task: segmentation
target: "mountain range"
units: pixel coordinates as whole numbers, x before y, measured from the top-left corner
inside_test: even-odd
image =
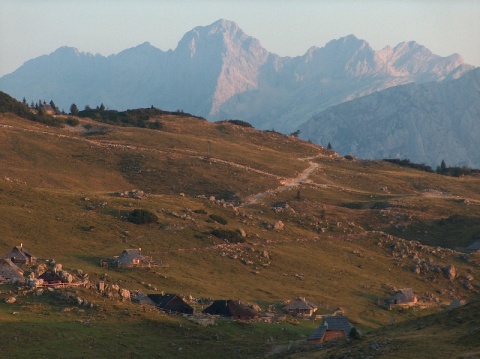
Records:
[[[258,40],[244,33],[235,22],[220,20],[210,25],[197,27],[185,34],[174,50],[162,51],[147,42],[108,57],[81,52],[72,47],[61,47],[52,53],[31,60],[12,73],[0,78],[0,89],[19,99],[26,98],[30,101],[53,99],[58,107],[67,111],[73,102],[79,107],[103,104],[108,108],[120,110],[153,106],[171,111],[182,110],[213,120],[226,119],[242,119],[261,129],[273,129],[286,133],[294,131],[318,113],[332,106],[398,85],[454,80],[473,69],[457,53],[447,57],[440,57],[414,41],[402,43],[376,51],[367,42],[352,35],[331,41],[323,47],[312,47],[304,55],[295,57],[282,57],[266,50]],[[464,161],[458,158],[452,164]]]
[[[331,107],[317,115],[300,127],[301,131],[300,135],[317,143],[326,145],[330,142],[340,154],[354,154],[363,158],[404,158],[434,166],[439,165],[442,160],[460,166],[480,168],[480,67],[469,72],[457,80],[445,82],[433,82],[421,84],[413,83],[395,87]]]

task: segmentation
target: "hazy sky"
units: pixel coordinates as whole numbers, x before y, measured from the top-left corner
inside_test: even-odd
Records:
[[[312,46],[322,47],[330,40],[352,34],[367,41],[376,51],[388,45],[394,46],[400,42],[414,40],[441,56],[459,53],[467,63],[480,67],[480,0],[422,0],[418,1],[386,0],[365,1],[357,0],[252,0],[223,1],[219,0],[37,0],[0,0],[0,76],[12,72],[28,60],[52,52],[60,46],[76,47],[81,51],[109,55],[140,44],[146,41],[163,50],[174,49],[184,34],[196,26],[208,25],[221,18],[234,21],[249,35],[257,38],[268,51],[284,56],[301,56]]]

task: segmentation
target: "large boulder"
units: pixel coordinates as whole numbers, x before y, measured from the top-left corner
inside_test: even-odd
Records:
[[[120,293],[122,300],[129,300],[131,296],[130,291],[126,289],[120,289]]]
[[[452,281],[455,279],[456,275],[456,269],[452,264],[448,264],[443,270],[444,273],[446,278]]]

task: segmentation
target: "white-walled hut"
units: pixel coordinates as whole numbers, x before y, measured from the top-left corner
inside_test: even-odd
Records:
[[[151,262],[150,258],[141,254],[141,249],[139,248],[137,249],[125,249],[118,257],[113,260],[112,265],[114,267],[121,268],[144,267],[151,267]]]

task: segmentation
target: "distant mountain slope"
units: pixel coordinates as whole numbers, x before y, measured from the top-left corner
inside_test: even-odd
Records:
[[[332,41],[322,48],[312,47],[305,55],[297,57],[281,57],[265,50],[256,39],[245,34],[234,21],[220,20],[208,26],[199,26],[185,34],[174,51],[162,51],[147,43],[107,57],[80,52],[74,48],[63,47],[50,54],[29,61],[14,72],[0,78],[0,89],[19,99],[25,97],[30,101],[54,99],[55,103],[67,111],[72,102],[80,107],[104,103],[107,107],[119,110],[153,106],[173,111],[180,109],[211,119],[235,118],[247,121],[262,129],[275,129],[284,132],[295,130],[313,115],[330,106],[389,87],[412,82],[423,82],[457,78],[474,67],[465,64],[458,54],[441,58],[415,42],[401,43],[393,48],[388,47],[376,52],[364,41],[352,35]]]
[[[300,128],[302,137],[324,145],[330,142],[335,150],[343,154],[350,154],[364,158],[407,158],[415,162],[421,162],[434,166],[439,165],[443,158],[448,165],[480,167],[480,67],[454,81],[437,83],[411,84],[396,87],[344,103],[328,109],[314,117]]]

